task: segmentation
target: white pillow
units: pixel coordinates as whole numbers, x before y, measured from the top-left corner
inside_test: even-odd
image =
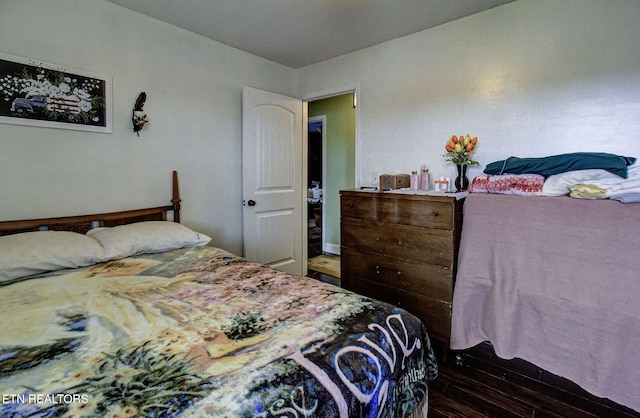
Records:
[[[164,221],[147,221],[108,228],[98,228],[88,231],[87,235],[96,240],[103,246],[107,260],[113,260],[143,253],[156,253],[186,247],[203,246],[210,242],[211,238],[203,234],[194,231],[179,223]]]
[[[67,268],[75,268],[94,264],[105,260],[103,247],[94,240],[82,234],[64,231],[36,231],[4,236],[0,236],[0,282],[6,281],[39,273]]]
[[[562,196],[571,193],[571,187],[580,184],[586,184],[595,185],[606,189],[608,186],[613,185],[625,180],[620,176],[611,173],[603,169],[588,169],[584,170],[578,170],[570,171],[549,176],[545,181],[543,187],[542,194],[548,196]]]

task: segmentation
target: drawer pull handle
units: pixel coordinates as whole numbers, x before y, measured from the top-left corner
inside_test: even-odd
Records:
[[[401,271],[398,271],[397,274],[397,276],[401,276],[402,275]]]
[[[438,216],[438,213],[436,212],[432,212],[431,216],[434,216],[432,217]]]

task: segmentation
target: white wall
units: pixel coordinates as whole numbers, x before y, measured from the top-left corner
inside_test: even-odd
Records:
[[[108,134],[0,124],[0,220],[7,220],[102,212],[168,204],[171,197],[171,170],[179,170],[184,224],[214,236],[214,243],[237,253],[242,253],[241,164],[241,88],[246,85],[291,95],[293,70],[273,63],[133,12],[102,0],[13,0],[0,2],[0,51],[6,53],[111,76],[113,81],[113,134]],[[146,111],[150,121],[138,137],[133,133],[130,118],[135,99],[142,90],[147,93]]]
[[[412,35],[301,69],[297,71],[300,96],[334,86],[359,83],[360,151],[357,168],[360,185],[370,185],[372,173],[408,173],[426,162],[432,174],[454,176],[454,166],[444,163],[444,145],[449,136],[469,133],[480,138],[476,156],[483,166],[493,161],[511,156],[537,157],[575,151],[601,151],[640,157],[640,8],[638,0],[519,0],[513,3]],[[470,177],[481,173],[482,167],[470,169]]]
[[[241,90],[244,85],[301,97],[342,86],[359,85],[359,137],[358,175],[360,185],[371,184],[371,172],[406,173],[426,163],[435,175],[453,175],[454,168],[443,163],[444,143],[451,134],[471,133],[481,138],[476,158],[484,164],[510,156],[541,156],[574,151],[605,151],[640,157],[640,3],[636,0],[521,0],[461,20],[295,71],[225,46],[101,0],[13,0],[0,2],[0,52],[113,76],[113,134],[104,134],[0,124],[0,220],[100,212],[167,204],[170,194],[170,172],[175,169],[180,172],[184,223],[214,237],[214,244],[242,253],[241,166]],[[145,108],[151,122],[138,137],[131,131],[130,116],[134,101],[141,90],[149,95]],[[474,168],[469,174],[479,175],[481,168]]]

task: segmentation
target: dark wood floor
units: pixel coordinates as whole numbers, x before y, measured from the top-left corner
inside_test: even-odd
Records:
[[[584,417],[640,418],[640,413],[617,404],[607,399],[598,398],[586,392],[569,380],[556,376],[522,360],[505,361],[496,357],[490,345],[484,344],[464,352],[463,356],[445,349],[435,340],[433,344],[438,359],[439,377],[429,385],[429,418],[520,417],[542,418],[547,417],[563,418]],[[334,284],[341,285],[339,279],[314,271],[309,271],[309,277]]]
[[[565,417],[602,417],[639,418],[640,413],[619,405],[607,399],[598,398],[589,394],[568,380],[556,376],[522,360],[505,361],[496,357],[488,343],[464,352],[462,359],[462,365],[451,350],[444,354],[442,346],[434,343],[439,362],[439,377],[430,385],[429,418],[452,417]]]

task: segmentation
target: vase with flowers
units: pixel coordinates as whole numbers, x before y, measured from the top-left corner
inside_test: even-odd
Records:
[[[469,185],[469,181],[466,175],[467,167],[471,165],[478,165],[479,163],[473,159],[473,151],[477,145],[478,139],[477,137],[472,137],[468,134],[459,136],[453,135],[447,142],[445,148],[447,152],[444,156],[446,160],[456,164],[457,172],[457,176],[455,180],[456,191],[464,191],[468,189]]]

